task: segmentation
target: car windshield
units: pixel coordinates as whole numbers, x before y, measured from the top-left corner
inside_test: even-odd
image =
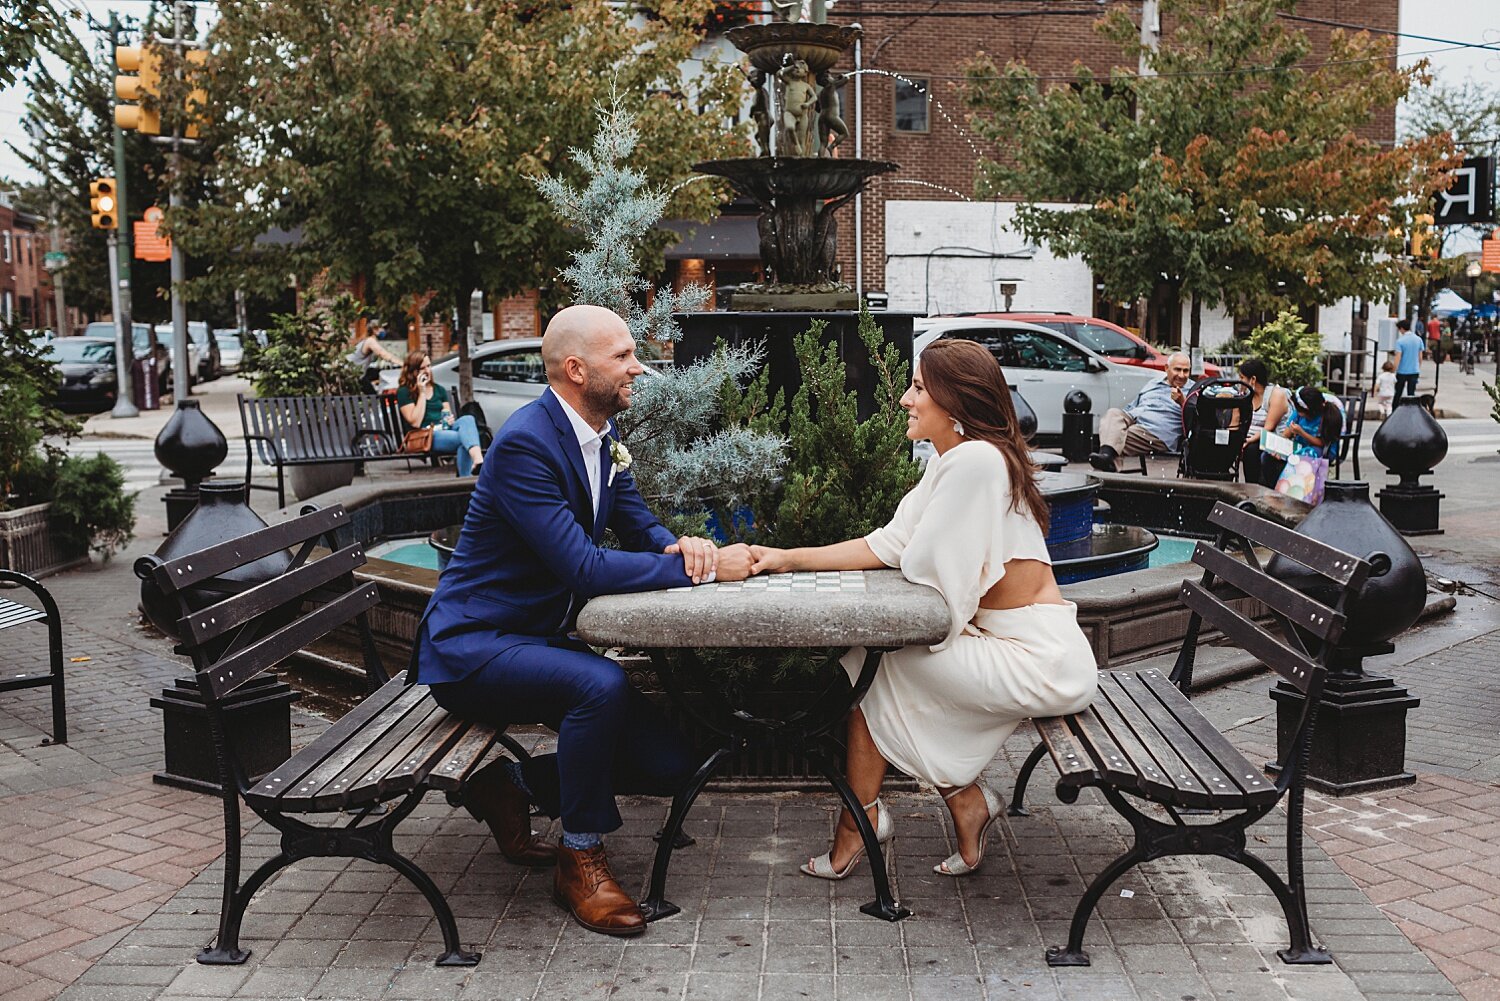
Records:
[[[215,338],[218,344],[222,347],[227,347],[238,348],[241,346],[239,338],[236,334],[216,334]]]
[[[112,343],[88,338],[62,338],[53,341],[49,346],[49,353],[55,361],[68,364],[85,363],[99,363],[112,364],[114,359],[114,349]]]

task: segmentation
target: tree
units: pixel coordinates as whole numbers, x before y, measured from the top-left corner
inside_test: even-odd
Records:
[[[616,87],[639,109],[644,140],[636,165],[656,184],[684,178],[693,159],[724,153],[743,141],[728,128],[740,100],[731,75],[710,59],[692,81],[683,76],[710,0],[667,0],[654,6],[659,16],[642,19],[603,0],[539,5],[500,0],[432,4],[425,0],[271,0],[222,4],[212,35],[212,71],[204,77],[212,123],[205,131],[203,170],[215,196],[172,222],[188,252],[212,258],[216,273],[201,288],[233,282],[263,291],[281,288],[290,272],[305,280],[324,270],[336,281],[363,280],[362,297],[383,311],[433,290],[432,309],[457,307],[461,332],[474,289],[500,296],[551,285],[580,236],[559,226],[530,183],[533,177],[569,175],[568,148],[587,146],[593,126],[591,110]],[[712,185],[690,184],[670,200],[673,214],[706,218],[718,199]],[[256,240],[275,229],[298,234],[295,242],[271,246]]]
[[[1397,69],[1390,40],[1333,31],[1326,61],[1304,67],[1312,42],[1278,18],[1294,8],[1294,0],[1162,0],[1161,13],[1172,29],[1156,50],[1143,45],[1127,10],[1115,10],[1098,20],[1098,29],[1130,63],[1143,62],[1148,74],[1116,67],[1106,81],[1077,65],[1075,83],[1047,88],[1025,64],[1011,62],[1002,71],[983,53],[967,67],[967,97],[978,131],[1011,153],[1008,159],[982,161],[976,187],[981,196],[1019,195],[1018,225],[1030,240],[1045,240],[1056,253],[1083,257],[1110,297],[1123,302],[1149,296],[1160,281],[1191,303],[1190,342],[1198,345],[1203,305],[1243,312],[1328,303],[1349,296],[1372,298],[1392,291],[1407,270],[1401,236],[1458,162],[1444,136],[1413,138],[1387,148],[1361,135],[1375,109],[1393,107],[1423,75],[1421,66]],[[1043,200],[1077,203],[1077,209],[1043,208]]]
[[[622,440],[634,453],[632,471],[641,493],[675,534],[704,534],[705,514],[711,508],[732,511],[747,498],[770,490],[784,462],[784,440],[776,433],[756,427],[724,426],[722,387],[747,383],[762,360],[754,351],[723,349],[689,367],[671,367],[636,380],[633,406],[616,418]],[[634,167],[642,147],[636,119],[616,93],[609,104],[596,110],[597,127],[590,148],[569,151],[585,182],[578,186],[550,175],[532,180],[548,206],[585,238],[560,275],[571,290],[573,303],[605,306],[623,317],[644,354],[653,354],[681,337],[674,313],[702,309],[709,290],[691,282],[678,292],[667,286],[656,290],[649,308],[639,305],[652,290],[639,273],[638,246],[659,220],[669,198],[663,190],[649,186],[645,175]]]
[[[50,0],[10,0],[0,8],[0,88],[9,87],[23,74],[40,53],[49,47],[55,37],[66,31],[62,19]]]

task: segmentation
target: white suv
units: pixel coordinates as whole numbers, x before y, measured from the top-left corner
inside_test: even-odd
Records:
[[[1089,348],[1043,326],[1022,321],[960,317],[918,319],[915,325],[914,356],[918,356],[926,345],[939,338],[974,340],[989,349],[1000,363],[1012,392],[1019,392],[1037,415],[1039,440],[1061,435],[1064,397],[1075,388],[1089,394],[1096,432],[1099,415],[1111,407],[1123,407],[1132,402],[1142,387],[1162,375],[1154,370],[1118,364]]]

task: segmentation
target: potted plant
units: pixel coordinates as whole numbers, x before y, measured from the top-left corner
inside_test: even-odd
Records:
[[[349,361],[348,333],[363,310],[361,302],[344,293],[327,302],[310,296],[310,304],[293,313],[275,315],[264,345],[247,349],[244,365],[250,371],[253,390],[259,398],[357,395],[363,391],[357,370]],[[287,471],[293,494],[299,499],[305,499],[352,483],[355,465],[348,463],[290,466]]]
[[[85,560],[91,547],[108,556],[131,537],[134,518],[134,495],[125,495],[123,469],[103,454],[92,459],[67,455],[53,441],[77,435],[80,426],[50,404],[59,380],[54,364],[16,323],[0,325],[0,567],[39,576]]]

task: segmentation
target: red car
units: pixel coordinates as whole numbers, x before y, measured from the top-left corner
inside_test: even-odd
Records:
[[[1167,356],[1145,340],[1125,329],[1103,319],[1059,313],[985,312],[970,315],[986,318],[1019,320],[1044,326],[1088,347],[1118,363],[1140,366],[1160,371],[1165,371]],[[1204,375],[1209,378],[1219,378],[1221,373],[1218,366],[1204,363]]]

